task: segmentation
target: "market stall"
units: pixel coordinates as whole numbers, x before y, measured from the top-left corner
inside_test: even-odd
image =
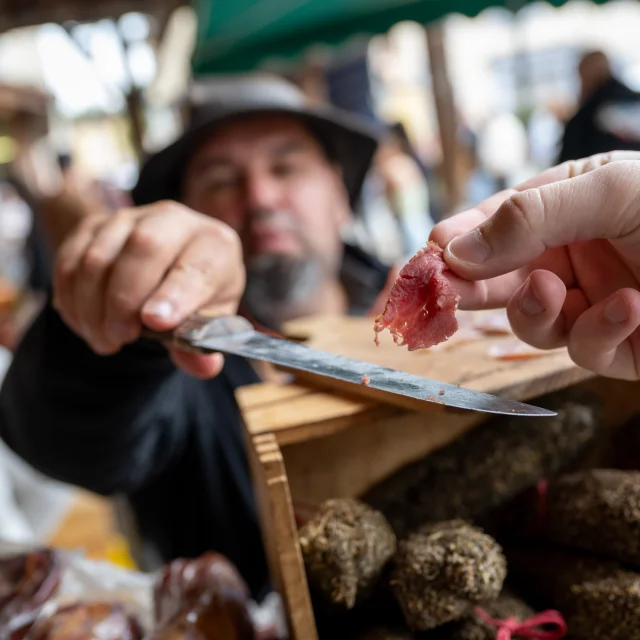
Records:
[[[0,544],[0,577],[6,597],[0,602],[0,636],[13,640],[61,640],[80,629],[89,638],[107,630],[108,639],[196,638],[216,640],[337,637],[336,626],[349,638],[410,638],[415,633],[435,633],[433,639],[504,638],[535,627],[541,638],[564,638],[568,628],[577,640],[630,640],[640,627],[640,555],[637,550],[640,494],[633,446],[621,452],[612,439],[630,424],[629,441],[636,444],[640,399],[632,383],[605,381],[574,365],[564,349],[548,352],[533,350],[514,338],[503,313],[459,313],[460,331],[439,347],[411,353],[395,346],[387,335],[376,348],[370,318],[309,318],[288,324],[286,335],[317,348],[473,390],[552,407],[558,415],[547,418],[498,417],[446,408],[444,389],[425,402],[380,394],[365,381],[354,387],[312,375],[300,375],[292,382],[265,382],[236,391],[246,427],[244,433],[272,578],[286,610],[288,635],[251,600],[237,570],[216,554],[172,562],[151,576],[113,566],[130,563],[125,548],[120,546],[111,502],[81,492],[47,540],[45,550]],[[228,10],[224,33],[199,46],[195,66],[255,64],[254,53],[267,51],[261,35],[241,56],[234,46],[251,41],[251,25],[274,29],[270,36],[289,55],[313,38],[307,30],[292,30],[293,23],[312,25],[315,38],[340,39],[355,28],[378,30],[391,21],[412,17],[425,23],[443,14],[445,2],[410,2],[398,7],[382,2],[376,26],[364,18],[371,4],[353,3],[348,20],[319,21],[345,3],[297,3],[295,11],[277,13],[278,3],[239,3],[234,14],[224,2],[213,5]],[[444,73],[438,79],[441,126],[452,132],[452,103]],[[536,588],[541,605],[510,593],[518,577]],[[429,37],[432,59],[445,56],[438,30]],[[466,3],[471,14],[488,3]],[[553,556],[539,550],[539,544],[551,545]],[[7,295],[6,308],[13,309],[14,295]],[[88,558],[109,558],[113,563],[98,563]]]
[[[318,593],[318,571],[331,574],[332,594],[339,590],[339,578],[330,573],[349,561],[348,540],[343,541],[341,560],[330,559],[338,525],[331,529],[331,499],[358,498],[383,513],[400,540],[423,522],[463,519],[482,523],[489,512],[511,505],[516,497],[535,489],[539,482],[571,469],[612,463],[603,456],[612,433],[640,411],[640,403],[632,383],[604,381],[573,365],[565,350],[538,353],[516,340],[507,327],[504,314],[492,312],[460,314],[462,327],[450,342],[437,349],[410,353],[395,346],[390,338],[375,348],[370,319],[320,318],[297,321],[287,328],[290,335],[318,348],[477,390],[557,408],[559,418],[494,418],[474,412],[444,410],[437,402],[423,403],[422,411],[372,400],[370,389],[330,390],[316,377],[285,385],[266,383],[240,389],[237,395],[245,417],[246,434],[270,566],[279,592],[283,596],[293,639],[319,638],[318,628],[327,624],[323,600]],[[356,619],[367,602],[344,606],[340,625]],[[350,515],[344,528],[357,527],[358,516]],[[313,554],[313,544],[321,544],[320,562]],[[376,621],[375,609],[362,615]],[[333,627],[319,636],[333,637]],[[418,601],[426,605],[426,589]],[[363,637],[411,637],[401,635]]]

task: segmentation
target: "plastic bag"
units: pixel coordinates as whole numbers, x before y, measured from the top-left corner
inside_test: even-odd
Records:
[[[273,592],[261,605],[249,600],[248,589],[234,566],[222,556],[211,552],[193,560],[174,560],[154,575],[120,568],[108,562],[92,560],[77,552],[36,548],[0,541],[0,640],[142,640],[281,640],[288,637],[280,597]],[[25,566],[32,568],[31,573],[24,571]]]
[[[62,561],[60,555],[55,551],[45,549],[28,552],[0,559],[0,628],[11,630],[25,626],[37,616],[41,607],[58,591],[62,577]]]
[[[154,575],[124,570],[109,563],[91,560],[75,552],[35,548],[0,541],[0,640],[46,640],[63,637],[53,633],[57,625],[73,625],[78,629],[89,629],[91,620],[95,621],[96,633],[77,636],[78,640],[127,640],[127,633],[118,635],[118,630],[130,625],[130,640],[137,640],[154,625],[153,602]],[[64,635],[65,640],[76,639],[68,630]],[[108,635],[110,628],[117,635]]]

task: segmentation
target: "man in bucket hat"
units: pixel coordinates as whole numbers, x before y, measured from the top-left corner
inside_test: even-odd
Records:
[[[267,589],[267,571],[233,389],[259,380],[248,362],[235,357],[200,356],[140,339],[142,327],[168,331],[198,309],[234,314],[241,303],[274,325],[293,314],[365,311],[385,281],[386,271],[342,243],[341,234],[349,220],[377,144],[377,131],[346,114],[306,104],[298,92],[283,83],[265,81],[217,86],[214,101],[203,101],[187,134],[145,163],[133,195],[136,207],[113,214],[88,215],[66,238],[57,252],[52,298],[23,339],[0,394],[0,435],[13,450],[48,476],[106,495],[124,494],[135,515],[137,529],[163,560],[215,550],[234,561],[257,598]],[[245,292],[245,263],[249,274]]]
[[[383,285],[388,270],[351,244],[342,242],[343,231],[348,228],[382,131],[348,112],[321,105],[310,105],[298,89],[283,80],[261,75],[246,78],[223,80],[196,86],[192,93],[192,127],[178,141],[146,162],[132,196],[138,206],[165,200],[180,201],[195,210],[225,222],[240,235],[247,271],[247,284],[242,310],[274,329],[289,318],[320,312],[366,314]]]

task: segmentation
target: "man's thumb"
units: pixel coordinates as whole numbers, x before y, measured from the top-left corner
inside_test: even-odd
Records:
[[[465,279],[478,280],[495,277],[528,265],[548,249],[597,238],[622,238],[640,227],[640,162],[613,162],[589,173],[514,194],[501,205],[495,213],[479,226],[467,233],[453,239],[445,249],[445,260],[454,272]]]

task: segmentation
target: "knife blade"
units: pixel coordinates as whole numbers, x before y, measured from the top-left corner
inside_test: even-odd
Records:
[[[469,389],[312,348],[294,341],[276,337],[257,331],[249,321],[239,316],[222,316],[214,317],[199,313],[191,317],[173,331],[162,333],[144,329],[143,337],[172,344],[193,352],[204,354],[219,352],[267,362],[284,369],[309,375],[328,387],[351,390],[357,394],[380,399],[384,397],[389,403],[414,410],[425,409],[425,402],[443,408],[470,410],[486,413],[532,417],[555,416],[556,412],[509,399]]]

